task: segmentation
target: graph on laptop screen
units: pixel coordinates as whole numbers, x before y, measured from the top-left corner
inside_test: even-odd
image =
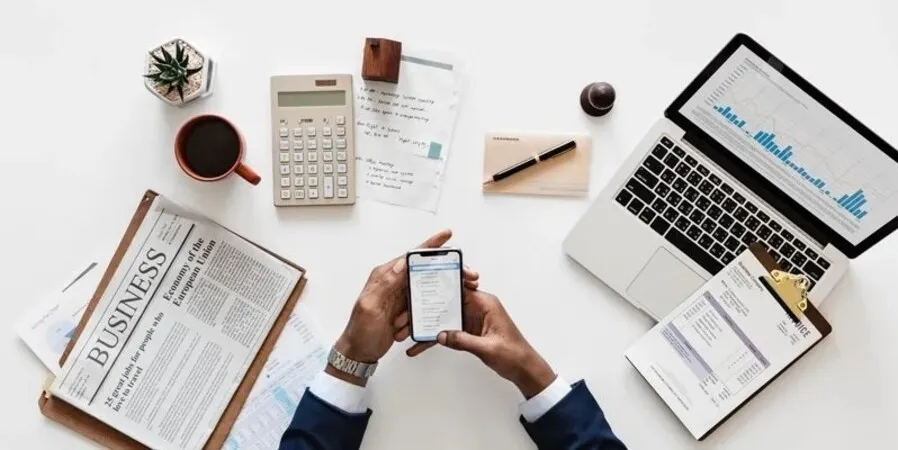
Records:
[[[898,211],[898,164],[747,48],[741,46],[679,111],[854,245],[859,243],[895,216]]]

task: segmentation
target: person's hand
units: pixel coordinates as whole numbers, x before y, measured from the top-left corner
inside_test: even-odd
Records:
[[[335,349],[348,358],[362,362],[373,363],[379,360],[390,348],[394,341],[401,341],[408,337],[407,288],[407,277],[405,255],[401,255],[373,269],[353,308],[348,324],[335,344]],[[419,248],[440,248],[452,237],[451,230],[444,230],[424,241]],[[356,384],[365,385],[365,380],[347,375],[329,366],[325,369],[333,375]],[[465,285],[476,289],[478,274],[465,268],[464,273]]]
[[[488,293],[466,288],[464,299],[464,330],[444,331],[438,335],[438,344],[454,349],[468,352],[476,356],[499,375],[515,384],[527,400],[541,392],[555,380],[556,375],[546,361],[537,353],[520,332],[497,297]],[[416,356],[436,344],[433,343],[419,343],[407,350],[408,356]]]

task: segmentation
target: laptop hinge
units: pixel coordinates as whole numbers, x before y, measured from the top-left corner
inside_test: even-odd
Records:
[[[724,170],[789,220],[812,239],[819,243],[822,248],[830,243],[827,235],[811,222],[804,217],[809,213],[790,203],[796,203],[784,193],[775,188],[773,184],[762,177],[734,155],[716,151],[712,145],[694,133],[687,132],[682,139],[720,166]]]

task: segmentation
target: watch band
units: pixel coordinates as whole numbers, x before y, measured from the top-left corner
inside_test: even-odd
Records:
[[[374,373],[379,363],[366,363],[353,360],[345,356],[332,347],[328,356],[328,363],[335,368],[340,371],[356,377],[365,378],[370,378]]]

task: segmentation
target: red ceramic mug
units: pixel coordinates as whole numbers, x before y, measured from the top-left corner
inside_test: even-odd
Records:
[[[245,152],[245,144],[242,135],[230,121],[220,116],[208,114],[193,117],[181,126],[176,136],[174,146],[175,156],[180,167],[189,176],[197,180],[210,182],[220,180],[234,173],[255,186],[262,180],[258,174],[242,162]]]

